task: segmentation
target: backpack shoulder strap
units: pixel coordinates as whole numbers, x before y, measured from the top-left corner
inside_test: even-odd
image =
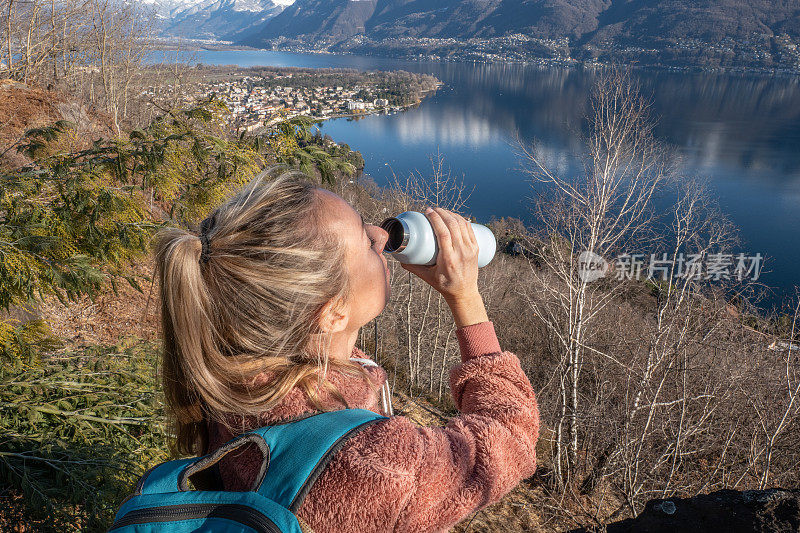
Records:
[[[269,462],[264,479],[256,490],[260,494],[286,507],[295,514],[299,508],[308,492],[334,455],[342,448],[348,439],[372,424],[386,418],[374,412],[362,409],[345,409],[340,411],[325,412],[296,421],[288,423],[264,427],[250,432],[262,436],[269,448]]]
[[[144,473],[140,478],[134,489],[133,495],[143,494],[166,493],[177,492],[181,490],[179,486],[179,478],[182,472],[189,466],[196,462],[198,458],[186,458],[167,461],[154,466]]]

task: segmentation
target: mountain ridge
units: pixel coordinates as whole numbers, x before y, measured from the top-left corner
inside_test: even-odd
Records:
[[[337,52],[480,61],[506,60],[574,62],[597,61],[672,67],[737,68],[800,71],[800,8],[795,0],[418,0],[377,0],[371,14],[362,13],[364,32],[340,23],[335,34],[310,24],[302,34],[272,38],[292,20],[288,11],[266,22],[240,42],[254,47],[291,49],[291,44]],[[326,6],[312,5],[315,0],[297,0],[293,6],[295,12],[324,17]]]
[[[538,58],[572,61],[602,60],[665,65],[785,67],[800,70],[800,7],[795,0],[385,0],[208,0],[198,8],[177,11],[167,28],[171,34],[185,36],[213,36],[255,48],[321,51],[397,56],[479,60],[527,60]],[[236,4],[263,4],[264,11],[235,11]]]
[[[150,4],[154,6],[156,13],[162,20],[162,33],[166,36],[187,38],[220,39],[225,40],[267,20],[278,14],[291,4],[293,0],[153,0]]]
[[[260,39],[304,36],[336,41],[362,33],[373,39],[393,37],[467,38],[487,38],[519,33],[541,38],[568,37],[576,40],[592,32],[599,32],[603,37],[621,34],[629,38],[694,38],[710,40],[727,37],[746,38],[753,32],[773,35],[785,32],[796,36],[800,31],[800,8],[791,0],[701,0],[693,2],[685,0],[362,0],[334,0],[326,2],[319,0],[298,0],[279,15],[268,20],[260,29]],[[308,24],[298,33],[300,19]]]

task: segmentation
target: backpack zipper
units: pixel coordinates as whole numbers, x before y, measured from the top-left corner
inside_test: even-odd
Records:
[[[240,523],[257,531],[267,533],[281,533],[280,528],[265,515],[247,506],[239,504],[210,504],[182,504],[139,509],[127,513],[112,525],[111,530],[131,525],[144,523],[161,522],[190,519],[213,518],[224,518]]]

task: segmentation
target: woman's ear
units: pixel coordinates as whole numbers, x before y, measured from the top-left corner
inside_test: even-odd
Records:
[[[349,306],[344,303],[340,298],[331,298],[323,307],[320,312],[320,328],[323,332],[330,333],[336,333],[345,329],[349,321]]]

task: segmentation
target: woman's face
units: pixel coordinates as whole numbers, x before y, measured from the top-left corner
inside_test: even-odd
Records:
[[[344,329],[351,332],[366,324],[382,312],[390,298],[390,279],[387,261],[383,251],[389,233],[377,226],[364,223],[361,215],[339,196],[325,189],[318,189],[318,193],[322,195],[324,210],[323,220],[329,225],[328,230],[333,234],[338,236],[345,249],[346,266],[350,274],[351,291],[347,323]]]

